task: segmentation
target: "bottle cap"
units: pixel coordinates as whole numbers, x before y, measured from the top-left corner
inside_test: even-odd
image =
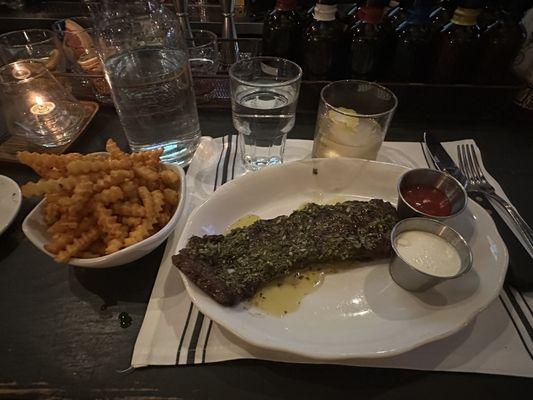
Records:
[[[315,20],[320,21],[331,21],[335,20],[335,16],[337,11],[337,4],[331,5],[317,3],[314,8],[313,15]]]

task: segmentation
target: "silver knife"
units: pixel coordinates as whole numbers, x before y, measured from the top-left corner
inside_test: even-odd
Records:
[[[453,160],[438,140],[435,139],[433,135],[429,134],[428,132],[424,132],[424,142],[431,158],[433,162],[438,170],[443,171],[449,174],[455,178],[466,188],[467,183],[467,179],[460,169],[457,166]]]
[[[508,250],[509,256],[509,265],[507,277],[507,281],[517,287],[525,288],[529,289],[533,288],[533,268],[531,268],[531,257],[529,253],[519,240],[515,234],[495,209],[486,196],[479,192],[473,192],[467,190],[469,197],[483,207],[491,216]],[[449,173],[466,187],[467,179],[446,151],[438,140],[431,134],[424,132],[424,142],[430,156],[437,169]]]

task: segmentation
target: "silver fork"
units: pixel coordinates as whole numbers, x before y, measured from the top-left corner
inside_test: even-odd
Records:
[[[459,167],[463,172],[467,179],[467,191],[481,193],[494,200],[506,211],[517,226],[523,238],[529,246],[530,249],[533,249],[533,231],[530,227],[514,207],[496,193],[494,188],[487,180],[479,163],[474,146],[471,144],[466,145],[458,145],[457,149],[459,161]]]

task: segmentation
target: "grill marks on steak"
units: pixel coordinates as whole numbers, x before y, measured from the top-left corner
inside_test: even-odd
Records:
[[[232,305],[252,296],[265,284],[280,276],[286,275],[311,263],[351,260],[367,260],[388,257],[390,253],[390,233],[397,220],[396,210],[390,203],[374,199],[367,202],[359,201],[348,201],[332,205],[307,204],[303,209],[295,211],[288,216],[281,216],[268,220],[260,220],[247,227],[235,229],[225,235],[192,236],[185,248],[173,257],[174,264],[194,283],[218,302],[224,305]]]

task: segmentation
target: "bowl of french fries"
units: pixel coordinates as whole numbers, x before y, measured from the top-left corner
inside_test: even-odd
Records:
[[[21,186],[23,197],[44,196],[43,200],[29,213],[22,225],[23,232],[35,246],[58,262],[82,267],[105,268],[122,265],[137,260],[159,246],[173,231],[184,208],[186,190],[184,170],[180,167],[159,162],[162,149],[128,154],[119,149],[115,142],[109,139],[106,145],[106,152],[84,155],[76,153],[58,155],[24,152],[17,153],[20,162],[29,166],[42,178],[35,182],[30,182]]]

